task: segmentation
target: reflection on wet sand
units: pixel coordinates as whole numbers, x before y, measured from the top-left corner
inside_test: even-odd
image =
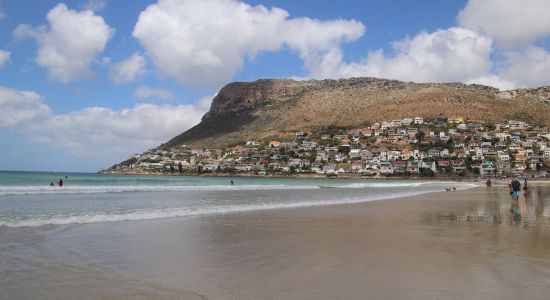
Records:
[[[486,201],[478,202],[478,206],[460,213],[441,213],[438,217],[442,220],[453,220],[467,222],[480,222],[498,224],[515,224],[526,228],[531,227],[535,227],[544,230],[550,230],[550,187],[534,187],[523,193],[517,201],[510,195],[505,188],[490,188],[486,190],[487,196]]]

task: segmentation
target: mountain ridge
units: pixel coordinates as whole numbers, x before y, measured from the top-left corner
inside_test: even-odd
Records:
[[[262,79],[252,82],[236,82],[225,85],[213,100],[210,109],[202,118],[200,123],[161,145],[160,149],[174,147],[185,144],[189,146],[204,147],[223,147],[250,139],[257,139],[292,131],[310,130],[314,128],[331,126],[342,127],[360,127],[369,123],[386,121],[398,118],[419,116],[428,117],[461,117],[472,121],[497,122],[512,119],[527,121],[533,125],[550,126],[550,86],[502,91],[492,87],[475,84],[453,83],[416,83],[368,77],[335,80],[330,79],[320,80]]]

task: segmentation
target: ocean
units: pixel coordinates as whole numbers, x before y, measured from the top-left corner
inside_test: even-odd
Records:
[[[354,203],[395,198],[439,191],[451,186],[461,190],[473,187],[472,183],[447,182],[428,180],[318,179],[222,177],[113,175],[86,173],[34,172],[0,171],[0,226],[16,227],[94,223],[144,220],[272,209]],[[50,186],[50,182],[57,182],[60,178],[64,181],[64,186]]]

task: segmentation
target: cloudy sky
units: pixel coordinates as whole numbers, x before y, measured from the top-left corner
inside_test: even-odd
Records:
[[[154,147],[196,124],[208,109],[212,98],[224,84],[234,81],[251,81],[261,78],[341,78],[359,76],[371,76],[419,82],[452,82],[479,83],[505,89],[550,85],[550,0],[351,0],[331,1],[309,0],[251,1],[219,0],[79,0],[62,2],[46,0],[0,0],[0,170],[93,171],[108,167],[132,154]]]

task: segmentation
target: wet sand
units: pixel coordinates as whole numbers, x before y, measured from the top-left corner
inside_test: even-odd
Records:
[[[520,198],[521,216],[514,216],[510,211],[511,199],[505,187],[477,188],[468,191],[436,193],[406,198],[337,206],[298,208],[145,221],[59,226],[46,226],[39,228],[0,228],[1,246],[0,279],[1,299],[348,299],[550,299],[550,189],[539,185]]]

